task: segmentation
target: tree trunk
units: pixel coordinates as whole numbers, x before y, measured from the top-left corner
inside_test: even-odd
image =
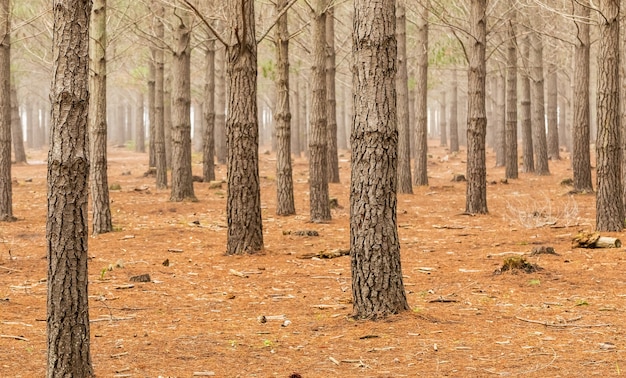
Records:
[[[137,94],[136,104],[135,121],[135,151],[141,153],[145,153],[145,134],[144,111],[144,95],[140,90]]]
[[[545,109],[544,88],[543,61],[543,47],[542,36],[535,32],[531,33],[531,44],[530,55],[531,59],[532,99],[533,147],[535,155],[535,173],[539,175],[550,175],[549,171],[546,134]]]
[[[427,142],[428,138],[428,110],[427,106],[428,74],[428,13],[429,1],[426,0],[424,5],[418,8],[416,24],[417,29],[416,38],[416,61],[417,66],[416,75],[416,98],[415,115],[416,119],[415,134],[415,144],[416,150],[415,155],[414,184],[421,186],[428,186],[428,180],[427,170],[428,148]]]
[[[225,48],[219,48],[216,52],[216,64],[215,73],[216,77],[215,102],[216,113],[215,130],[216,152],[216,156],[218,164],[226,164],[228,153],[226,143],[226,71],[225,67],[226,61],[225,52]]]
[[[291,124],[291,153],[297,157],[300,157],[301,152],[300,147],[300,128],[302,127],[300,113],[300,102],[299,81],[301,80],[299,71],[295,71],[292,78],[296,80],[291,81],[291,86],[289,97],[291,101],[290,109],[294,110],[292,117],[293,122]]]
[[[190,39],[191,35],[191,20],[188,12],[181,12],[176,15],[178,23],[174,28],[174,38],[172,60],[172,128],[171,135],[172,150],[171,161],[171,189],[170,200],[175,202],[186,200],[196,201],[193,185],[191,161],[191,122],[190,117],[191,95],[190,73],[191,53]]]
[[[227,208],[228,226],[227,255],[253,253],[263,250],[263,239],[260,196],[258,148],[259,128],[257,114],[257,47],[255,37],[254,0],[241,0],[228,2],[228,10],[231,21],[235,27],[230,29],[230,37],[231,45],[227,47],[228,94],[229,102],[227,125],[227,144],[228,158],[227,171],[228,181]]]
[[[327,99],[325,75],[325,50],[326,40],[325,31],[327,0],[317,0],[316,8],[312,16],[313,31],[312,36],[313,50],[312,54],[313,58],[311,69],[311,77],[312,93],[310,119],[309,160],[310,216],[312,222],[325,222],[331,220],[329,201],[328,182],[327,143],[328,139],[327,122]]]
[[[400,246],[396,223],[397,147],[398,139],[395,89],[396,57],[395,22],[395,0],[383,0],[377,3],[363,0],[355,0],[354,5],[353,55],[354,63],[353,93],[357,93],[354,106],[355,122],[352,134],[352,165],[350,203],[350,238],[353,305],[354,318],[377,319],[409,309],[403,284],[400,257]]]
[[[171,72],[166,75],[164,73],[163,96],[163,126],[165,163],[167,168],[171,168],[172,152],[172,97]]]
[[[309,124],[309,120],[307,110],[310,109],[308,102],[308,95],[307,80],[300,80],[299,87],[298,91],[300,95],[300,107],[298,110],[300,113],[301,125],[299,129],[300,131],[300,151],[302,151],[305,157],[308,157]]]
[[[155,133],[155,156],[156,178],[156,189],[167,189],[167,165],[165,144],[164,115],[164,53],[162,48],[157,47],[152,49],[153,58],[155,67],[155,125],[154,129]],[[157,40],[162,41],[165,34],[163,21],[165,10],[163,6],[155,2],[156,12],[154,20],[154,28],[156,32]]]
[[[277,67],[275,84],[276,88],[276,100],[275,119],[276,141],[277,146],[276,155],[276,180],[277,200],[276,215],[291,215],[295,213],[291,157],[291,114],[289,105],[289,57],[288,53],[289,41],[289,34],[287,26],[287,11],[278,20],[275,31],[275,43]],[[278,0],[276,4],[276,14],[280,13],[287,4],[288,0]]]
[[[154,51],[152,48],[148,65],[149,69],[147,86],[148,90],[148,109],[149,131],[148,141],[149,157],[149,167],[156,167],[156,148],[155,144],[156,134],[156,126],[155,128],[156,120],[156,69],[154,61]]]
[[[107,112],[106,93],[106,58],[105,53],[107,44],[106,25],[106,0],[95,0],[93,4],[90,34],[90,63],[89,92],[90,96],[89,107],[89,122],[90,178],[89,182],[92,206],[92,234],[96,235],[112,231],[112,227],[107,170],[107,121],[106,116]]]
[[[48,268],[47,283],[47,377],[94,377],[90,353],[90,334],[88,302],[88,197],[89,153],[88,130],[89,82],[89,26],[92,0],[54,0],[54,11],[52,84],[50,96],[52,107],[52,118],[51,143],[48,154],[47,191],[47,201],[48,209],[46,231]]]
[[[193,107],[194,112],[193,125],[193,131],[192,146],[195,152],[203,152],[203,144],[204,126],[202,121],[203,117],[204,111],[203,112],[204,105],[202,101],[195,101]]]
[[[588,0],[582,0],[582,3],[574,2],[575,12],[577,19],[576,25],[578,31],[574,53],[574,68],[573,83],[574,87],[573,100],[573,126],[572,136],[573,140],[572,163],[574,190],[578,192],[593,192],[590,156],[590,93],[589,89],[590,81],[590,26],[588,21],[590,14]]]
[[[468,87],[468,119],[467,134],[468,144],[467,171],[466,212],[470,214],[483,214],[488,212],[486,191],[486,167],[485,144],[486,131],[485,100],[485,87],[486,65],[485,55],[486,45],[486,0],[472,0],[470,11],[470,37],[468,38],[469,56]]]
[[[495,115],[496,113],[495,131],[496,141],[495,145],[496,153],[496,167],[502,167],[506,165],[506,153],[507,147],[505,143],[506,115],[506,97],[505,78],[501,69],[500,69],[495,79],[496,85],[495,101],[496,105]]]
[[[23,134],[21,118],[19,108],[19,104],[17,100],[17,91],[14,84],[11,82],[10,89],[11,113],[11,128],[13,151],[16,164],[26,164],[27,162],[24,146]]]
[[[326,50],[326,70],[325,74],[326,80],[327,108],[327,136],[328,134],[327,144],[328,183],[340,183],[338,160],[337,137],[336,94],[335,85],[335,45],[334,40],[335,36],[334,27],[334,6],[330,2],[326,14],[325,26]]]
[[[619,113],[620,109],[619,102],[619,19],[620,0],[600,0],[600,11],[603,17],[600,17],[600,49],[598,59],[598,67],[597,116],[598,134],[596,144],[597,167],[596,224],[596,231],[621,231],[624,227],[624,216],[623,203],[620,199],[622,195],[621,168],[621,134]]]
[[[517,118],[517,47],[516,34],[517,12],[515,9],[515,0],[509,0],[509,5],[511,9],[507,27],[507,54],[506,87],[506,115],[505,138],[506,153],[505,162],[505,178],[517,179],[518,175]]]
[[[209,182],[215,180],[215,166],[214,162],[215,150],[215,120],[216,116],[215,111],[215,40],[209,40],[204,43],[206,43],[206,49],[205,62],[206,66],[205,77],[204,92],[203,96],[204,100],[203,115],[204,128],[203,143],[203,178],[205,182]]]
[[[522,135],[523,171],[529,173],[535,171],[532,131],[531,93],[530,76],[528,68],[522,72],[520,80],[521,87],[520,92],[521,98],[520,103]],[[529,38],[525,36],[522,40],[521,49],[521,55],[524,67],[528,67],[530,62],[530,53]]]
[[[547,84],[546,82],[547,90],[547,136],[548,158],[551,160],[560,160],[558,129],[558,115],[557,102],[558,98],[557,83],[557,67],[553,64],[549,64],[549,71],[547,77]]]
[[[440,93],[441,96],[439,104],[440,105],[439,116],[439,123],[438,121],[439,126],[440,134],[439,133],[440,139],[440,146],[445,147],[447,146],[447,105],[446,90],[442,89]]]
[[[337,117],[338,121],[337,132],[338,150],[346,150],[348,147],[347,143],[348,135],[348,127],[346,124],[346,108],[348,107],[347,100],[351,93],[351,89],[345,85],[341,83],[339,93],[341,93],[340,105],[338,109],[338,113]]]
[[[398,70],[396,78],[397,104],[398,154],[398,193],[413,194],[410,162],[411,161],[410,150],[409,106],[408,87],[407,57],[406,52],[406,13],[404,1],[400,1],[396,9],[396,32],[398,61]]]
[[[450,107],[449,131],[450,133],[449,137],[450,139],[450,147],[449,152],[454,153],[459,151],[459,145],[458,122],[458,79],[457,70],[454,66],[452,69],[452,76],[450,94],[451,94]]]
[[[0,221],[11,221],[15,220],[12,210],[12,189],[11,166],[11,146],[12,142],[11,137],[12,132],[11,127],[12,116],[11,112],[10,67],[10,15],[9,0],[0,0],[0,7],[0,100]]]

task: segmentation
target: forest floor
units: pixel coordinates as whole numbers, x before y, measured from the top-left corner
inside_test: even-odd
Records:
[[[570,243],[579,230],[593,230],[595,222],[595,197],[591,194],[571,196],[560,181],[573,175],[566,152],[561,161],[549,162],[552,175],[541,177],[521,172],[519,179],[503,182],[504,168],[494,168],[494,154],[488,152],[488,215],[465,216],[465,182],[451,182],[454,173],[465,173],[465,150],[454,156],[431,140],[428,187],[414,187],[414,195],[398,195],[398,222],[404,279],[411,311],[378,321],[352,321],[350,257],[302,259],[304,254],[349,249],[349,154],[340,156],[342,184],[330,184],[330,194],[339,200],[329,224],[308,223],[308,162],[303,158],[294,159],[294,175],[297,216],[275,216],[275,155],[260,154],[263,225],[265,252],[251,256],[225,256],[226,230],[226,187],[209,189],[209,183],[194,183],[198,202],[170,203],[168,190],[156,190],[153,177],[144,177],[148,155],[110,148],[109,183],[121,189],[111,191],[111,207],[115,231],[89,239],[89,277],[92,360],[97,377],[286,377],[517,376],[539,377],[616,376],[626,369],[626,276],[624,249],[573,249]],[[0,223],[0,377],[44,377],[46,361],[46,169],[44,152],[30,151],[30,165],[13,166],[15,223]],[[523,253],[529,262],[543,268],[539,271],[495,274],[505,258]],[[529,256],[534,247],[552,246],[558,255],[544,254]],[[131,277],[149,273],[151,282],[130,282]],[[201,175],[200,156],[194,155],[193,173]],[[294,231],[315,230],[320,236],[295,236]],[[225,166],[217,166],[217,179],[225,179]]]

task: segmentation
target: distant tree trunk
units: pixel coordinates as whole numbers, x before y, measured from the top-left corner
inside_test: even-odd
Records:
[[[312,40],[313,45],[311,73],[312,96],[310,118],[311,129],[309,135],[309,166],[310,206],[310,217],[312,222],[325,222],[331,219],[329,203],[327,149],[328,134],[327,127],[327,97],[325,75],[325,50],[326,40],[325,31],[327,0],[317,0],[312,22],[313,27]]]
[[[417,29],[416,38],[416,61],[417,66],[416,75],[416,104],[415,111],[416,115],[415,138],[415,144],[416,150],[415,154],[414,183],[420,186],[428,186],[427,166],[428,148],[427,144],[428,132],[427,83],[428,77],[428,13],[429,1],[426,0],[424,5],[418,8],[416,24]]]
[[[520,51],[523,62],[523,64],[526,68],[522,73],[520,80],[521,87],[520,90],[521,99],[520,103],[522,135],[523,165],[523,172],[531,173],[535,171],[534,160],[534,153],[532,133],[531,91],[530,76],[529,71],[530,53],[529,38],[527,37],[523,37]]]
[[[227,255],[254,253],[263,249],[263,239],[260,196],[258,147],[259,133],[256,90],[257,84],[257,48],[255,34],[254,0],[242,0],[228,2],[229,18],[235,27],[230,29],[230,37],[231,45],[227,47],[229,102],[227,125],[227,146],[228,156],[227,173],[228,181],[227,208],[228,226]]]
[[[300,131],[300,151],[302,151],[305,157],[308,157],[308,150],[309,130],[308,117],[307,112],[309,108],[308,99],[308,95],[307,80],[300,80],[298,91],[300,95],[300,108],[297,110],[300,112],[301,126],[299,129]]]
[[[531,57],[532,99],[533,146],[535,157],[535,173],[539,175],[549,175],[546,133],[544,87],[543,60],[543,47],[542,36],[536,32],[531,33],[531,42],[530,57]]]
[[[469,56],[468,87],[468,115],[467,134],[468,144],[467,169],[466,212],[470,214],[482,213],[488,213],[486,193],[486,166],[485,145],[486,129],[485,102],[485,87],[486,65],[485,55],[486,47],[486,0],[472,0],[470,10],[470,36],[467,43]]]
[[[335,36],[334,25],[334,5],[329,3],[325,21],[326,31],[325,29],[326,47],[326,70],[325,74],[326,78],[327,108],[327,136],[328,134],[327,145],[328,183],[340,183],[338,160],[337,135],[337,121],[335,81],[335,45],[334,40]]]
[[[400,1],[396,9],[396,32],[398,61],[398,70],[396,78],[397,102],[398,155],[398,193],[413,194],[410,162],[411,158],[410,153],[410,137],[409,114],[408,79],[406,45],[406,13],[404,1]]]
[[[596,231],[621,231],[624,227],[624,214],[622,198],[621,165],[621,140],[619,94],[619,21],[620,0],[600,0],[600,7],[600,47],[598,59],[597,123],[598,127],[598,133],[596,145],[597,167],[596,222]]]
[[[224,48],[219,48],[216,52],[215,74],[216,76],[215,102],[216,112],[215,131],[216,151],[217,162],[220,164],[226,164],[228,153],[226,143],[226,74],[225,65],[226,61]]]
[[[33,149],[35,145],[34,144],[34,128],[33,130],[34,123],[30,121],[32,117],[31,114],[31,102],[28,98],[24,105],[26,115],[26,145],[29,149]]]
[[[560,160],[558,129],[558,115],[557,102],[558,98],[557,83],[557,67],[553,64],[549,64],[547,78],[547,107],[546,112],[548,128],[547,132],[547,136],[548,158],[551,160]]]
[[[451,78],[451,87],[450,92],[451,96],[450,103],[450,113],[449,126],[450,136],[449,134],[450,142],[450,153],[454,153],[459,151],[459,145],[458,122],[458,80],[457,69],[453,67]]]
[[[507,45],[506,94],[506,112],[505,143],[506,147],[505,178],[518,179],[518,150],[517,143],[518,139],[517,134],[517,58],[517,51],[516,30],[517,16],[515,8],[515,0],[509,0],[509,6],[511,10],[507,26]]]
[[[141,153],[145,153],[145,134],[144,111],[144,95],[140,90],[137,95],[136,105],[135,120],[135,151]]]
[[[206,46],[205,63],[206,65],[204,91],[203,98],[204,98],[203,117],[204,126],[203,145],[203,181],[208,182],[215,180],[215,166],[214,162],[215,150],[215,120],[216,116],[215,111],[215,40],[206,40]]]
[[[193,123],[194,127],[193,130],[192,147],[195,152],[203,152],[203,144],[204,126],[202,121],[204,112],[203,110],[204,106],[203,102],[199,101],[195,101],[193,106],[194,114]]]
[[[155,133],[155,156],[156,178],[156,189],[167,189],[167,165],[165,144],[164,115],[164,52],[162,48],[157,47],[152,49],[153,58],[155,66],[155,125],[154,129]],[[156,12],[153,22],[157,38],[161,42],[165,36],[163,20],[165,13],[164,7],[157,0],[153,0]]]
[[[440,106],[439,116],[440,142],[440,146],[445,147],[447,146],[447,105],[446,90],[442,89],[440,93],[441,96],[439,104]]]
[[[291,157],[291,114],[289,100],[289,39],[287,11],[278,20],[275,31],[275,43],[277,67],[275,84],[276,88],[275,124],[277,149],[276,154],[276,178],[277,204],[276,211],[277,215],[291,215],[295,213]],[[276,4],[276,14],[280,13],[288,4],[288,0],[278,0]]]
[[[300,97],[299,88],[300,74],[297,70],[293,75],[293,79],[290,86],[290,93],[289,97],[291,101],[290,109],[293,109],[292,117],[293,121],[291,124],[291,151],[294,156],[299,157],[301,153],[300,146],[300,128],[302,127],[301,123],[300,110]]]
[[[89,85],[89,26],[92,0],[54,0],[53,56],[52,81],[50,96],[52,107],[52,128],[48,155],[47,190],[47,220],[46,231],[48,268],[47,281],[47,377],[94,377],[90,352],[90,333],[88,301],[88,195],[89,156],[88,127]]]
[[[11,113],[11,128],[13,151],[16,164],[26,164],[27,160],[25,152],[21,118],[19,108],[19,104],[17,100],[17,91],[14,84],[11,82],[10,89]]]
[[[10,64],[10,13],[9,0],[1,0],[0,3],[0,115],[0,221],[12,221],[16,219],[13,215],[12,198],[11,156],[12,132],[11,127],[12,115],[11,111]]]
[[[574,67],[573,84],[574,88],[573,99],[573,135],[572,166],[574,186],[574,190],[578,192],[593,192],[590,156],[590,93],[589,88],[590,84],[590,26],[587,21],[590,15],[588,0],[583,0],[579,2],[574,2],[574,9],[576,17],[577,34],[576,43],[574,51]]]
[[[107,45],[106,24],[106,0],[94,0],[92,12],[90,35],[90,60],[89,91],[90,95],[89,108],[89,122],[90,178],[89,182],[93,214],[92,219],[92,234],[96,235],[112,231],[112,227],[107,170],[107,121],[106,116],[107,112],[106,97],[106,58],[105,54]]]
[[[156,120],[156,69],[154,61],[154,50],[151,48],[151,56],[148,63],[149,69],[147,88],[148,88],[148,102],[149,140],[149,167],[156,167],[156,149],[155,145],[156,133],[156,126],[155,128]]]
[[[383,0],[377,3],[363,0],[355,0],[354,5],[353,55],[354,65],[353,93],[363,94],[354,98],[355,122],[351,140],[353,149],[350,201],[350,238],[353,304],[353,314],[354,318],[377,319],[409,309],[403,284],[400,257],[400,248],[396,220],[397,150],[398,136],[396,123],[395,76],[396,71],[395,0]]]
[[[506,116],[506,111],[505,107],[506,103],[506,97],[505,78],[502,71],[500,69],[495,79],[496,85],[496,109],[495,113],[497,117],[495,124],[496,144],[495,142],[496,156],[496,167],[502,167],[506,165],[506,154],[507,146],[505,142]]]
[[[167,168],[171,168],[172,164],[171,162],[172,158],[172,110],[172,100],[171,69],[170,73],[166,75],[164,73],[163,94],[163,124],[165,163]]]
[[[171,189],[170,200],[175,202],[186,200],[196,201],[193,185],[191,161],[191,122],[190,117],[191,95],[190,73],[191,53],[190,39],[191,35],[191,20],[188,12],[177,12],[176,18],[179,22],[175,26],[172,62],[172,96],[173,100],[172,113],[172,136],[171,141],[172,145],[171,166]]]
[[[348,96],[349,96],[348,92],[351,90],[344,85],[340,85],[340,89],[341,97],[340,101],[341,105],[339,108],[337,117],[338,121],[337,132],[338,150],[347,150],[348,129],[346,123],[346,108],[348,107],[347,100]]]

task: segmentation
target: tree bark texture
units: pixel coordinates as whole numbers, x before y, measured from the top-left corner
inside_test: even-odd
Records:
[[[546,134],[544,86],[543,51],[543,45],[542,36],[535,32],[531,33],[531,47],[530,51],[531,65],[532,108],[533,140],[533,147],[535,155],[535,173],[538,175],[550,175],[549,171]]]
[[[172,145],[171,166],[171,189],[170,200],[175,202],[186,200],[196,201],[193,185],[191,162],[191,122],[190,118],[191,92],[190,74],[191,52],[190,40],[191,34],[191,21],[189,13],[181,12],[175,16],[179,23],[175,26],[172,61],[172,122],[171,141]]]
[[[546,119],[547,117],[547,145],[548,149],[547,151],[549,160],[560,160],[559,142],[558,129],[559,129],[558,120],[558,99],[557,76],[557,67],[553,64],[549,64],[546,84],[547,100]]]
[[[215,120],[216,116],[215,111],[215,40],[209,40],[205,42],[206,46],[205,62],[206,67],[203,99],[204,97],[203,116],[204,127],[203,144],[203,181],[208,182],[215,180],[215,127]]]
[[[428,160],[428,114],[427,101],[428,79],[428,13],[429,1],[426,0],[425,4],[418,8],[416,24],[417,29],[416,36],[416,62],[417,66],[416,73],[416,94],[415,115],[416,119],[415,132],[415,146],[416,150],[415,154],[414,183],[419,186],[428,186],[427,166]]]
[[[12,221],[16,219],[13,215],[12,200],[11,158],[12,132],[11,126],[12,116],[11,110],[10,65],[10,15],[9,0],[1,0],[0,3],[0,221]]]
[[[326,50],[326,68],[325,72],[326,82],[327,106],[327,136],[328,134],[327,144],[328,183],[339,183],[340,181],[338,160],[337,125],[336,94],[335,81],[336,72],[335,67],[335,44],[334,40],[335,36],[334,26],[335,22],[334,15],[334,5],[329,4],[326,14],[325,26]]]
[[[16,164],[23,164],[27,163],[27,160],[24,146],[22,125],[17,96],[17,91],[13,82],[10,86],[11,114],[11,128],[13,151]]]
[[[621,231],[624,227],[624,213],[622,200],[621,163],[621,139],[619,95],[619,20],[620,0],[600,0],[600,11],[603,17],[600,17],[600,49],[598,59],[598,67],[597,116],[598,134],[596,144],[597,175],[596,182],[597,187],[596,200],[596,231]]]
[[[156,178],[156,189],[167,189],[167,169],[165,129],[164,120],[164,52],[162,47],[159,46],[152,49],[153,59],[155,67],[155,124],[154,128],[155,134],[155,156]],[[158,41],[163,41],[165,34],[163,20],[165,13],[164,7],[160,4],[155,3],[156,13],[153,23],[156,35]]]
[[[106,88],[107,78],[106,67],[106,48],[107,44],[106,23],[106,0],[94,0],[92,10],[90,34],[90,65],[89,88],[90,92],[89,115],[90,178],[89,182],[92,206],[92,234],[96,235],[109,232],[113,230],[111,217],[107,168],[107,116]]]
[[[495,77],[496,87],[495,99],[496,109],[495,113],[496,117],[495,128],[495,133],[496,167],[502,167],[506,165],[506,153],[507,147],[505,143],[506,115],[506,97],[505,78],[501,69]]]
[[[458,78],[457,69],[453,67],[451,76],[452,78],[451,82],[450,95],[450,106],[449,129],[449,133],[450,145],[449,152],[454,153],[459,151],[458,117]]]
[[[289,35],[287,25],[287,11],[279,19],[276,26],[275,35],[277,69],[275,81],[276,89],[275,123],[277,151],[276,149],[276,180],[277,200],[276,215],[290,215],[295,214],[291,157],[291,115],[289,99]],[[288,0],[278,0],[276,4],[276,13],[280,13],[287,4]]]
[[[574,51],[574,67],[573,84],[574,88],[573,101],[573,133],[572,163],[574,190],[578,192],[593,192],[590,156],[590,45],[590,24],[585,20],[589,19],[590,13],[588,1],[582,0],[582,3],[574,2],[574,8],[577,19],[576,24],[577,36]]]
[[[353,55],[353,80],[354,106],[355,122],[352,134],[352,166],[350,200],[350,239],[353,304],[353,316],[357,318],[376,319],[409,309],[404,289],[400,259],[400,245],[397,232],[396,207],[397,163],[397,145],[398,141],[395,86],[396,63],[395,0],[384,0],[376,2],[356,0],[354,4]]]
[[[227,255],[254,253],[263,249],[263,238],[260,199],[260,192],[258,158],[258,146],[259,130],[257,114],[256,77],[257,79],[257,47],[255,37],[254,0],[241,0],[228,2],[228,10],[231,21],[235,27],[230,29],[230,40],[232,44],[227,47],[227,66],[229,107],[226,128],[228,157],[227,168],[228,183],[227,206],[228,230]]]
[[[406,10],[404,5],[404,1],[400,1],[396,9],[396,33],[398,57],[397,59],[398,69],[396,80],[397,102],[397,118],[398,140],[398,193],[412,194],[411,160],[410,145],[409,107],[408,84],[407,58],[406,49]]]
[[[90,350],[90,336],[88,302],[88,185],[89,165],[88,124],[89,88],[89,28],[92,0],[55,0],[53,5],[54,13],[52,82],[50,97],[52,105],[52,126],[48,156],[47,191],[48,206],[46,230],[48,266],[47,315],[47,377],[93,377]]]
[[[505,178],[518,179],[518,165],[517,106],[517,51],[516,30],[517,16],[515,8],[515,0],[509,0],[509,6],[512,9],[507,23],[507,36],[508,40],[506,45],[507,49],[506,89],[506,115],[505,138],[506,153],[505,162]]]
[[[535,171],[532,130],[531,94],[530,74],[527,69],[522,72],[520,79],[521,88],[520,89],[520,110],[522,134],[523,172],[529,173]],[[525,67],[529,67],[530,57],[529,37],[524,37],[521,42],[520,54]]]
[[[316,9],[312,12],[313,40],[313,60],[311,68],[311,80],[312,92],[310,118],[309,151],[310,218],[312,222],[325,222],[331,219],[329,200],[328,177],[328,150],[327,143],[328,139],[327,120],[327,99],[325,65],[326,25],[326,10],[329,0],[317,0]]]
[[[469,63],[468,80],[468,117],[467,132],[468,146],[467,169],[466,212],[470,214],[484,214],[488,212],[487,206],[485,138],[486,138],[485,91],[486,62],[485,58],[486,46],[486,0],[472,0],[470,8],[470,36],[468,40]]]
[[[135,152],[145,153],[145,133],[144,110],[144,94],[140,90],[137,94],[136,104],[135,119]]]

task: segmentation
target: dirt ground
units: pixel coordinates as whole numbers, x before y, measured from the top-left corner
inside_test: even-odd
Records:
[[[453,157],[431,140],[428,187],[414,187],[415,194],[398,196],[398,221],[404,279],[411,311],[376,322],[351,320],[350,258],[300,259],[303,254],[349,248],[349,154],[340,156],[342,184],[330,184],[330,193],[339,203],[329,224],[308,223],[308,162],[303,158],[295,159],[294,174],[297,216],[275,216],[274,154],[260,154],[265,252],[254,256],[224,257],[226,234],[225,201],[226,187],[210,189],[208,183],[195,183],[198,202],[169,203],[169,192],[156,190],[153,178],[145,178],[147,156],[119,149],[110,149],[109,184],[122,187],[111,192],[114,232],[89,239],[89,285],[93,366],[98,377],[285,377],[520,376],[538,377],[617,376],[626,368],[626,344],[624,251],[620,249],[572,249],[571,240],[579,230],[592,230],[595,222],[594,195],[567,195],[570,188],[559,183],[572,175],[566,152],[562,161],[550,162],[551,176],[543,177],[521,173],[520,179],[503,182],[504,168],[494,168],[494,154],[488,153],[488,216],[465,216],[465,182],[451,182],[454,173],[465,173],[465,151]],[[44,152],[30,151],[30,165],[14,167],[14,212],[19,221],[0,225],[0,377],[43,377],[46,354],[46,253],[45,248],[46,170]],[[495,273],[510,252],[527,253],[541,245],[554,247],[558,255],[542,254],[525,258],[543,269],[533,273]],[[152,282],[131,282],[130,277],[149,273]],[[320,236],[295,236],[292,231],[317,230]],[[200,156],[194,155],[194,174],[201,175]],[[225,179],[225,166],[217,167],[217,178]]]

